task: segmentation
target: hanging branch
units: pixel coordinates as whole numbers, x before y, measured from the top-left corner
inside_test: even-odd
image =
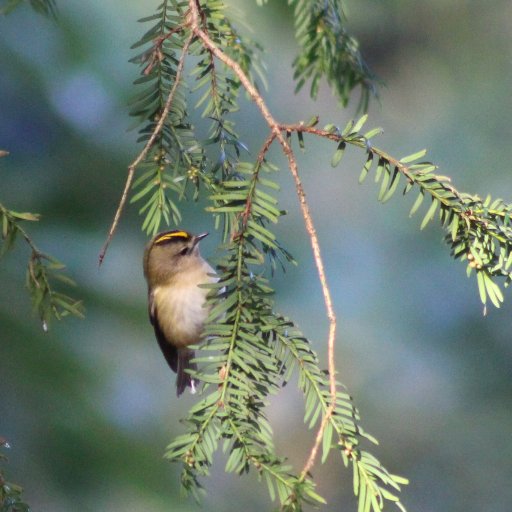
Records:
[[[298,170],[294,153],[278,122],[274,119],[257,88],[252,66],[258,60],[224,15],[220,3],[177,2],[164,0],[156,15],[140,21],[159,20],[134,46],[152,41],[151,48],[132,60],[143,64],[142,75],[135,83],[152,83],[135,98],[133,114],[147,122],[140,139],[153,144],[139,161],[149,168],[132,185],[144,187],[132,197],[132,202],[149,193],[150,199],[140,211],[146,215],[142,228],[154,232],[160,224],[164,198],[162,184],[183,197],[186,182],[194,182],[196,198],[200,183],[205,187],[213,206],[207,209],[224,221],[224,233],[230,235],[225,247],[226,255],[217,265],[218,283],[212,285],[210,322],[205,327],[206,342],[200,346],[200,353],[213,351],[215,355],[196,358],[204,366],[193,376],[204,385],[204,392],[212,385],[218,387],[191,409],[185,422],[188,432],[176,438],[165,454],[171,461],[183,461],[182,487],[195,495],[201,487],[197,477],[208,475],[219,441],[229,454],[226,470],[241,473],[252,467],[266,480],[272,500],[278,497],[282,510],[300,510],[304,503],[324,503],[309,475],[321,445],[323,462],[334,446],[340,447],[345,464],[353,465],[354,489],[364,507],[382,506],[385,499],[400,503],[390,491],[407,481],[389,473],[374,457],[359,448],[359,437],[375,441],[357,425],[358,415],[349,395],[341,392],[335,379],[334,352],[336,321],[317,236]],[[266,158],[273,141],[278,141],[288,161],[319,274],[329,319],[328,360],[328,378],[319,368],[318,358],[305,338],[291,322],[273,311],[272,290],[266,280],[254,270],[268,258],[273,268],[280,256],[292,262],[291,256],[279,243],[268,227],[282,216],[271,193],[278,185],[260,174],[277,171]],[[271,429],[264,414],[269,394],[288,379],[295,368],[299,374],[299,385],[306,400],[305,417],[310,427],[319,429],[301,472],[297,476],[274,451]],[[200,57],[194,73],[198,88],[209,86],[197,104],[207,103],[202,114],[213,118],[213,131],[206,143],[219,147],[219,160],[212,164],[193,137],[193,128],[187,119],[186,99],[177,93],[186,52],[177,60],[174,54],[174,47],[183,47],[188,36],[193,37],[189,53]],[[254,164],[239,161],[245,146],[238,138],[228,117],[235,107],[239,87],[243,88],[258,107],[271,130]],[[165,110],[161,97],[166,88],[167,106]],[[135,169],[124,190],[127,197]],[[181,24],[177,20],[170,7],[177,10]],[[174,90],[174,97],[169,102],[169,94]],[[193,164],[191,154],[198,155]]]
[[[69,286],[75,286],[75,282],[62,272],[66,267],[52,256],[44,253],[36,245],[25,229],[21,225],[22,221],[39,221],[39,215],[27,212],[16,212],[8,209],[0,203],[0,221],[2,228],[2,244],[0,248],[0,258],[12,248],[18,235],[22,237],[30,249],[31,253],[27,266],[26,283],[34,308],[37,312],[42,324],[43,330],[47,332],[51,317],[59,319],[70,314],[82,318],[84,309],[82,302],[75,299],[57,290],[55,286],[56,281]]]
[[[356,39],[349,35],[345,27],[346,23],[342,0],[289,0],[289,4],[293,4],[294,12],[295,32],[297,41],[300,46],[300,54],[294,59],[293,66],[297,93],[311,79],[310,96],[316,100],[321,79],[325,78],[331,89],[342,106],[346,106],[352,96],[354,88],[359,87],[361,92],[358,110],[366,111],[371,97],[377,95],[376,90],[377,80],[364,61],[359,49],[359,45]]]
[[[306,229],[309,235],[316,267],[321,285],[329,323],[328,346],[328,357],[331,401],[331,405],[326,414],[327,420],[323,421],[303,472],[305,474],[311,469],[329,417],[333,412],[336,402],[336,388],[334,354],[336,331],[336,317],[332,303],[331,294],[327,282],[317,234],[310,212],[305,193],[299,175],[298,168],[295,156],[288,142],[282,133],[279,125],[270,112],[262,97],[238,64],[218,48],[201,28],[199,20],[199,12],[195,0],[189,0],[189,5],[191,17],[191,30],[217,58],[233,70],[252,100],[257,106],[266,122],[270,128],[273,135],[279,142],[288,161],[290,171],[294,180],[297,194]]]
[[[185,60],[194,34],[190,34],[185,43],[179,60],[174,83],[167,98],[164,108],[152,133],[149,139],[142,150],[128,168],[128,173],[122,195],[106,240],[99,254],[99,266],[103,261],[108,247],[114,235],[124,208],[132,185],[135,172],[140,163],[144,160],[162,129],[169,113],[173,100],[182,76]],[[154,59],[159,60],[159,56],[161,51],[161,45],[166,38],[176,32],[174,29],[169,35],[164,38],[160,38],[155,44],[150,63],[145,70],[145,74],[149,73],[153,65]]]
[[[499,199],[494,200],[489,196],[484,200],[477,196],[459,192],[451,183],[450,178],[433,173],[438,168],[429,161],[418,161],[426,155],[425,150],[397,159],[381,149],[372,145],[370,140],[381,132],[380,128],[373,129],[363,134],[361,130],[367,119],[366,114],[356,122],[350,121],[342,131],[332,124],[322,129],[315,128],[319,118],[315,118],[308,124],[284,124],[280,126],[282,132],[298,134],[299,142],[303,144],[303,134],[309,134],[335,142],[338,146],[331,160],[333,168],[340,164],[347,145],[364,149],[367,155],[359,180],[361,184],[376,165],[375,183],[380,183],[378,200],[385,203],[394,195],[402,178],[405,179],[404,195],[408,193],[415,187],[420,191],[410,211],[410,216],[417,212],[426,196],[432,200],[421,222],[421,230],[438,214],[441,224],[446,230],[445,240],[450,247],[451,254],[454,258],[468,261],[467,275],[476,272],[479,295],[484,307],[485,312],[488,298],[495,307],[499,307],[504,299],[502,292],[495,279],[501,277],[505,278],[504,284],[506,288],[512,281],[512,206]]]

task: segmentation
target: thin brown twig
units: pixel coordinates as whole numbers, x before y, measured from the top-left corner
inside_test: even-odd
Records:
[[[370,145],[367,140],[351,140],[338,133],[309,126],[302,123],[296,124],[281,124],[280,127],[283,132],[298,132],[311,134],[320,137],[328,139],[335,142],[345,141],[350,144],[363,148],[374,155],[385,160],[400,171],[410,183],[414,182],[411,176],[412,172],[410,166],[402,162],[385,151],[377,147]],[[442,177],[446,180],[443,187],[452,192],[462,203],[463,198],[459,191],[455,187],[448,182],[452,181],[446,177]],[[437,198],[443,203],[443,197]]]
[[[276,137],[275,133],[273,131],[267,138],[264,143],[257,157],[255,166],[256,170],[253,174],[253,182],[257,180],[259,175],[259,171],[264,160],[266,154],[269,150]],[[246,229],[249,217],[252,207],[252,200],[253,194],[249,194],[247,198],[245,207],[244,211],[242,215],[242,224],[241,231],[244,231]]]
[[[163,127],[165,121],[168,116],[174,97],[182,77],[185,61],[189,47],[195,34],[192,31],[183,46],[181,55],[176,70],[175,80],[167,98],[164,108],[156,125],[149,139],[142,150],[128,168],[128,173],[122,195],[106,240],[99,254],[99,266],[103,262],[106,252],[117,228],[122,213],[126,203],[133,180],[136,168],[145,158]]]
[[[232,59],[221,50],[217,46],[201,28],[199,19],[200,13],[196,0],[189,0],[191,30],[203,42],[204,46],[235,73],[251,99],[256,105],[276,138],[280,144],[287,159],[290,171],[293,177],[301,211],[307,232],[309,236],[325,303],[329,323],[328,346],[328,365],[331,403],[325,414],[314,443],[301,474],[302,481],[310,471],[314,463],[326,425],[334,410],[336,401],[336,389],[334,353],[336,330],[336,318],[333,306],[330,290],[328,286],[317,233],[312,218],[304,189],[299,175],[297,162],[292,149],[282,132],[281,125],[274,119],[262,97],[237,62]]]

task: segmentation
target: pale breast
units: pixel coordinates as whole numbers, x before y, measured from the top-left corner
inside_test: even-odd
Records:
[[[209,290],[198,286],[200,284],[216,281],[216,277],[206,276],[204,272],[213,273],[213,269],[205,262],[206,267],[201,268],[196,272],[187,274],[186,279],[178,279],[167,285],[154,287],[154,298],[159,325],[165,336],[173,346],[182,347],[199,341],[203,328],[204,323],[208,315],[208,310],[205,306],[205,300]]]

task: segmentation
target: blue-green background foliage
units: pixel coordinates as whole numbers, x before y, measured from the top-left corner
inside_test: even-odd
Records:
[[[25,497],[35,510],[174,511],[196,510],[194,503],[178,498],[178,469],[162,460],[165,445],[181,431],[179,421],[194,398],[175,399],[174,379],[160,354],[147,320],[141,258],[144,239],[135,207],[129,207],[101,270],[96,259],[119,197],[128,163],[138,151],[126,107],[137,71],[129,47],[145,29],[134,20],[153,13],[156,2],[97,1],[60,3],[57,25],[23,7],[0,21],[0,147],[12,153],[0,161],[0,199],[9,208],[41,212],[42,222],[27,226],[40,247],[66,262],[87,308],[87,318],[54,323],[45,335],[23,289],[25,249],[21,243],[0,262],[0,433],[10,441],[8,478],[25,485]],[[411,197],[379,205],[371,179],[361,186],[356,183],[364,156],[353,150],[336,170],[329,167],[333,146],[306,140],[307,152],[298,159],[319,233],[339,320],[337,361],[340,379],[349,387],[362,414],[363,426],[381,440],[376,454],[390,470],[411,478],[402,498],[409,511],[502,511],[512,502],[510,482],[512,387],[511,296],[507,291],[505,305],[483,317],[475,282],[466,278],[463,265],[450,259],[439,227],[433,222],[421,233],[419,216],[408,219]],[[493,0],[484,6],[466,1],[384,2],[369,1],[347,2],[348,27],[360,40],[369,65],[387,84],[380,89],[380,103],[372,102],[367,126],[384,126],[378,145],[399,158],[427,146],[431,158],[460,190],[512,200],[510,161],[512,9],[508,1]],[[249,1],[235,2],[254,26],[253,38],[266,44],[270,89],[265,96],[278,119],[292,123],[319,113],[322,123],[346,124],[354,110],[337,111],[325,83],[320,87],[317,104],[309,101],[307,87],[294,97],[291,64],[296,48],[285,2],[272,2],[262,9]],[[300,265],[274,277],[279,310],[295,319],[324,358],[327,324],[308,244],[284,161],[276,153],[274,160],[283,167],[281,201],[288,213],[277,229],[283,243],[297,258]],[[299,467],[313,436],[302,427],[303,410],[299,394],[290,386],[274,398],[269,413],[275,428],[277,447]],[[221,462],[206,483],[209,494],[203,510],[236,511],[241,501],[247,511],[270,509],[265,489],[253,486],[254,476],[240,478],[224,474]],[[326,510],[348,509],[352,502],[351,476],[336,459],[314,470],[320,493],[328,499]],[[237,129],[255,157],[267,133],[253,106],[244,103]],[[201,205],[183,205],[183,227],[194,232],[213,228]],[[202,243],[204,255],[214,257],[219,236],[215,233]]]

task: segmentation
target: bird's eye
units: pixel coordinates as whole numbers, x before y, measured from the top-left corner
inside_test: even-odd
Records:
[[[188,252],[188,247],[184,247],[183,249],[179,251],[179,255],[183,256],[187,254]]]

